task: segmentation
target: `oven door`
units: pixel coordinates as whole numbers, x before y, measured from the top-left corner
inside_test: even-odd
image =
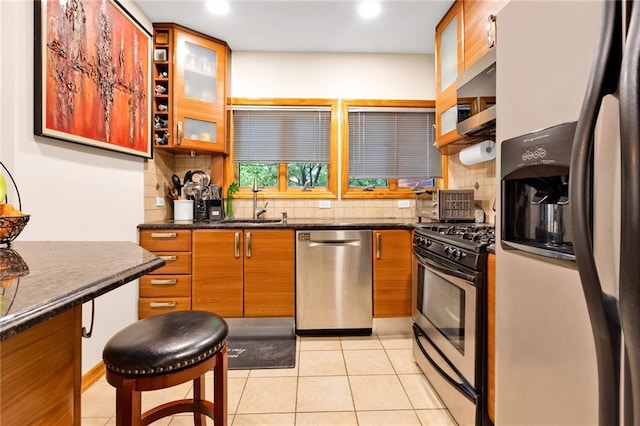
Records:
[[[416,334],[416,341],[431,364],[437,364],[436,370],[445,375],[463,388],[470,386],[476,390],[476,338],[477,324],[476,285],[482,276],[480,272],[468,271],[448,260],[424,252],[415,247],[413,259],[414,276],[412,304],[412,316],[415,324],[422,332],[420,338]]]

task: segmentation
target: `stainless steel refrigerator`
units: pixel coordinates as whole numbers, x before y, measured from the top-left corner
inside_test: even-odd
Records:
[[[497,75],[497,141],[501,142],[563,123],[578,121],[572,143],[567,211],[572,217],[571,228],[575,261],[560,260],[499,246],[497,250],[496,303],[496,425],[640,425],[640,359],[640,149],[639,110],[640,4],[633,8],[634,2],[558,1],[523,1],[513,0],[498,14]],[[504,217],[498,214],[498,236],[502,239]],[[499,150],[497,163],[501,164],[502,154]]]

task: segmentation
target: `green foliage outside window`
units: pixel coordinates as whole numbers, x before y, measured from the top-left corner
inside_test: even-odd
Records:
[[[304,187],[308,188],[321,187],[327,187],[328,183],[328,164],[320,163],[292,163],[288,165],[288,187]]]
[[[253,188],[254,177],[258,179],[258,183],[260,187],[274,188],[278,187],[278,163],[240,163],[238,167],[239,169],[239,183],[240,187],[246,187]]]
[[[349,187],[363,188],[367,187],[382,188],[388,188],[388,180],[384,179],[349,179]]]
[[[326,188],[328,185],[328,165],[323,163],[292,163],[287,166],[288,172],[288,178],[287,186],[291,188],[299,188],[303,187],[310,188],[319,187]],[[253,186],[254,177],[258,179],[259,186],[262,188],[278,188],[278,163],[240,163],[238,167],[240,187],[249,188]]]

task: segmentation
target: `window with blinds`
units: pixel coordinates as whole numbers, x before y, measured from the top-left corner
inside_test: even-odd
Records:
[[[332,165],[335,148],[337,123],[333,122],[337,105],[336,100],[319,100],[319,105],[310,105],[314,100],[303,99],[271,100],[261,100],[256,104],[250,104],[251,100],[236,100],[241,103],[232,105],[232,113],[233,135],[231,160],[235,170],[233,179],[238,182],[242,190],[252,186],[254,178],[258,178],[259,186],[272,193],[286,191],[290,189],[319,192],[336,191],[334,183],[330,185],[331,180],[336,180],[337,165]]]
[[[350,186],[360,186],[359,181],[382,182],[389,179],[405,179],[434,178],[442,176],[441,155],[438,149],[434,146],[435,138],[435,113],[433,109],[419,108],[350,107],[348,111],[348,136],[349,150],[348,173]]]
[[[234,134],[233,157],[235,163],[328,163],[329,159],[331,113],[330,108],[316,107],[234,107],[233,119],[234,123]]]

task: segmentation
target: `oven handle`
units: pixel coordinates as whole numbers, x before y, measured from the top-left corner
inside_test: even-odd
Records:
[[[424,332],[423,332],[414,323],[413,327],[414,339],[423,355],[427,358],[433,368],[451,385],[460,390],[463,395],[472,402],[477,405],[478,401],[478,397],[474,389],[464,377],[459,372],[453,365],[440,351]],[[424,337],[439,354],[457,376],[460,382],[457,382],[446,373],[433,359],[428,353],[420,341],[420,336]]]
[[[424,265],[423,266],[432,268],[444,274],[450,275],[467,281],[471,283],[471,285],[475,285],[476,276],[462,272],[458,270],[449,268],[443,266],[439,263],[428,258],[418,255],[414,250],[414,255],[420,264]]]

